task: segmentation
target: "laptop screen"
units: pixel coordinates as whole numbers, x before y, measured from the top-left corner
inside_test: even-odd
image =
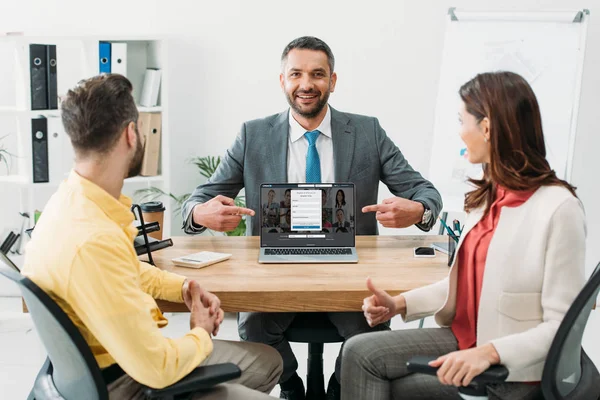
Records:
[[[284,184],[261,184],[260,201],[261,247],[303,247],[307,246],[324,247],[355,247],[355,188],[353,183],[327,184],[297,184],[288,183]]]

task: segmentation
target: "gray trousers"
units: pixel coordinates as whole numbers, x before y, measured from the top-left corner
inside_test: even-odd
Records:
[[[349,340],[344,347],[342,358],[341,400],[416,399],[414,400],[460,399],[457,387],[442,385],[436,377],[422,374],[412,374],[407,371],[406,362],[415,355],[440,356],[458,349],[456,338],[449,328],[431,328],[372,333],[357,336]],[[525,400],[541,398],[540,386],[514,382],[488,385],[488,395],[490,400]]]
[[[238,325],[239,334],[242,340],[267,344],[275,348],[283,358],[283,371],[280,382],[284,382],[294,374],[298,367],[298,363],[284,334],[293,321],[297,313],[247,313],[241,312],[239,316]],[[370,328],[362,312],[328,312],[327,315],[332,324],[337,328],[338,334],[346,340],[361,333],[389,330],[389,323]],[[341,352],[336,360],[335,373],[338,383],[341,378],[340,372]]]
[[[230,362],[236,364],[242,371],[241,378],[216,386],[210,390],[193,395],[193,400],[237,400],[242,399],[255,400],[270,399],[268,395],[277,383],[282,371],[282,360],[278,353],[268,346],[253,343],[213,340],[213,352],[199,365],[209,365]],[[125,375],[108,385],[109,400],[140,400],[145,399],[141,385],[128,376]]]

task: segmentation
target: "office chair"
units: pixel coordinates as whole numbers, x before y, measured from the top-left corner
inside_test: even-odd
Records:
[[[0,274],[13,281],[19,286],[39,336],[49,355],[36,378],[28,400],[109,400],[108,391],[100,369],[92,353],[80,332],[58,305],[42,290],[34,282],[18,273],[11,261],[0,253]],[[217,384],[239,377],[242,373],[236,365],[227,363],[210,366],[199,367],[177,383],[162,389],[154,389],[144,386],[144,393],[148,399],[187,399],[197,392],[208,389]]]
[[[325,399],[324,379],[323,370],[323,353],[324,343],[330,343],[343,342],[344,338],[338,334],[337,328],[333,325],[325,313],[320,313],[313,312],[309,313],[298,313],[291,325],[285,333],[287,340],[291,342],[308,343],[309,347],[307,366],[307,378],[306,399],[319,400]]]
[[[541,384],[544,400],[593,400],[600,399],[600,375],[593,363],[581,347],[582,336],[590,314],[600,290],[600,262],[590,278],[576,298],[566,314],[557,331],[550,348],[544,366]],[[462,398],[482,400],[487,399],[487,384],[504,382],[508,375],[508,370],[503,366],[497,365],[491,367],[475,378],[468,387],[458,388]],[[413,358],[407,363],[409,371],[434,375],[438,369],[428,366],[428,362],[436,358],[419,356]]]

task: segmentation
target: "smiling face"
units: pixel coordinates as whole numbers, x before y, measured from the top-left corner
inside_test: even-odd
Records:
[[[337,209],[336,216],[337,220],[340,224],[344,222],[344,214],[342,210],[340,208],[338,211]]]
[[[475,164],[484,163],[489,163],[491,150],[490,138],[489,119],[486,117],[480,121],[466,110],[465,102],[462,102],[459,108],[460,136],[467,148],[468,161]]]
[[[336,196],[336,201],[337,205],[345,205],[345,195],[343,191],[342,190],[338,190]]]
[[[314,119],[325,115],[329,95],[334,91],[337,78],[336,73],[331,73],[326,52],[304,49],[293,49],[288,54],[283,64],[283,70],[280,76],[281,87],[294,114],[307,119]]]
[[[270,210],[269,209],[268,216],[267,214],[269,226],[273,226],[277,225],[278,219],[278,215],[277,210],[274,209]]]

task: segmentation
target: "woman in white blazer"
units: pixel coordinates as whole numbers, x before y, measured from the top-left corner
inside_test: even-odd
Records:
[[[342,399],[458,399],[458,386],[470,384],[471,379],[492,365],[502,363],[509,371],[507,382],[489,387],[489,399],[533,399],[540,396],[540,382],[545,359],[560,322],[584,283],[585,236],[586,232],[583,209],[572,186],[558,178],[547,162],[539,107],[532,89],[522,77],[513,72],[479,74],[460,88],[460,136],[466,145],[470,163],[483,163],[483,179],[471,181],[475,188],[465,196],[466,221],[448,277],[441,282],[392,297],[367,279],[367,286],[372,295],[364,300],[363,311],[371,327],[384,322],[399,314],[406,322],[434,315],[439,328],[381,332],[359,335],[345,342],[342,359]],[[439,368],[437,377],[408,373],[405,361],[418,354],[440,357],[430,364]]]

